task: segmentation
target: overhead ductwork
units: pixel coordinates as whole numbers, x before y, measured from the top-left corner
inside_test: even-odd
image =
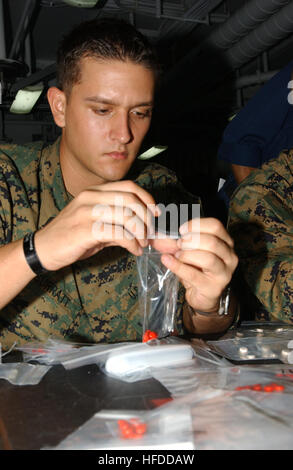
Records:
[[[279,11],[284,6],[290,3],[290,0],[252,0],[238,10],[223,24],[219,27],[209,36],[208,40],[209,44],[212,44],[223,49],[227,49],[246,35],[269,18],[272,15]]]
[[[181,60],[176,65],[168,74],[168,79],[179,74],[188,67],[194,66],[198,57],[208,54],[210,49],[216,55],[216,49],[221,49],[221,57],[230,67],[235,68],[239,67],[289,34],[293,31],[293,2],[290,0],[251,0],[233,14],[227,21],[216,28],[200,45],[196,47]]]
[[[176,35],[183,35],[188,33],[195,28],[196,24],[204,23],[204,17],[208,20],[207,15],[211,13],[223,0],[211,0],[207,2],[206,0],[199,0],[195,2],[188,8],[180,16],[174,17],[169,16],[165,11],[165,5],[164,8],[164,14],[159,13],[158,17],[162,19],[166,18],[162,24],[160,28],[160,37],[165,40],[169,38],[172,39]]]
[[[293,3],[291,0],[290,3],[272,16],[260,26],[240,41],[226,53],[226,57],[232,68],[238,68],[240,67],[266,50],[273,46],[293,32]]]

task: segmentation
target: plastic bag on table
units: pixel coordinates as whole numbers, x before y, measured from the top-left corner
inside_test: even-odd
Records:
[[[151,369],[151,376],[157,380],[168,390],[172,397],[177,397],[188,394],[193,391],[205,380],[211,375],[211,377],[218,373],[218,369],[230,367],[231,363],[225,359],[220,358],[204,347],[202,340],[194,340],[191,342],[194,352],[194,358],[183,365],[171,365],[167,368],[155,368]]]
[[[251,324],[247,321],[243,326],[234,330],[230,330],[217,341],[208,341],[207,345],[213,351],[228,359],[239,362],[243,361],[247,362],[255,360],[278,360],[289,364],[293,363],[293,327],[284,323],[274,322],[254,322]]]
[[[287,410],[292,410],[293,398],[293,394],[283,394],[281,399],[278,393],[261,393],[249,390],[236,391],[232,392],[224,391],[208,396],[209,391],[206,387],[202,392],[205,397],[197,401],[195,396],[190,395],[188,401],[194,403],[191,410],[193,425],[195,448],[199,450],[256,450],[293,449],[292,441],[293,421],[292,411],[287,414]]]
[[[130,344],[122,349],[114,350],[110,351],[104,358],[97,363],[106,375],[128,382],[133,382],[150,378],[154,368],[161,367],[167,368],[175,364],[186,365],[194,356],[194,351],[192,347],[188,342],[176,337],[170,337],[159,340],[153,340],[146,343],[136,343]]]
[[[235,391],[250,390],[256,392],[277,394],[280,398],[284,393],[293,394],[293,382],[291,378],[281,373],[281,368],[272,370],[259,367],[252,367],[234,366],[232,367],[219,369],[212,374],[210,373],[206,374],[206,377],[202,376],[201,383],[214,388],[225,390]]]
[[[240,326],[235,329],[229,329],[221,338],[222,340],[239,338],[256,337],[265,337],[276,338],[280,340],[285,339],[293,339],[293,326],[291,326],[282,322],[272,322],[268,321],[264,322],[258,321],[252,322],[243,322]]]
[[[293,425],[293,399],[292,388],[286,389],[288,393],[258,391],[250,389],[244,389],[238,390],[234,389],[235,382],[226,379],[223,384],[230,385],[231,390],[220,388],[219,380],[214,378],[219,388],[214,387],[212,383],[214,372],[209,370],[209,378],[205,383],[201,380],[196,389],[188,394],[174,399],[166,405],[170,411],[173,407],[174,410],[189,406],[192,420],[193,441],[197,450],[269,449],[293,449],[292,437]],[[262,380],[256,369],[251,376],[251,371],[245,372],[246,367],[239,366],[245,380],[253,379]],[[266,380],[270,379],[269,375],[262,378]],[[289,384],[288,380],[282,383]],[[219,373],[224,372],[219,369]]]
[[[199,368],[195,357],[190,364],[180,368],[175,366],[164,369],[157,369],[152,371],[152,376],[162,384],[169,392],[173,398],[184,396],[195,391],[200,387],[204,386],[221,390],[233,390],[249,389],[261,392],[276,392],[293,393],[293,374],[287,374],[279,368],[272,371],[267,368],[235,366],[231,367],[223,366],[221,367],[207,368],[203,362]]]
[[[277,336],[268,336],[257,335],[245,337],[246,336],[223,339],[215,341],[208,341],[207,343],[211,350],[230,360],[240,362],[246,362],[258,360],[279,360],[285,363],[293,364],[293,341],[285,337],[278,338]]]
[[[23,360],[28,362],[33,360],[45,364],[60,364],[60,359],[64,354],[73,353],[82,345],[75,343],[70,342],[57,338],[52,338],[52,337],[45,341],[32,341],[20,346],[16,346],[15,349],[22,352]]]
[[[190,411],[189,407],[182,406],[175,409],[164,406],[159,409],[148,411],[131,411],[119,410],[109,411],[105,410],[96,414],[82,426],[61,442],[54,450],[64,450],[68,449],[81,450],[112,449],[176,449],[180,450],[185,449],[190,450],[194,449],[192,438],[191,427]]]
[[[71,369],[98,362],[96,361],[102,358],[110,351],[117,348],[124,347],[132,343],[123,343],[107,344],[103,343],[97,344],[84,344],[71,342],[56,338],[50,338],[45,342],[30,342],[22,346],[15,348],[22,351],[24,361],[28,362],[33,360],[45,364],[53,365],[56,364],[62,364],[67,369]]]
[[[164,266],[161,261],[161,253],[157,251],[148,245],[141,256],[137,257],[139,300],[140,311],[143,319],[143,337],[146,341],[146,332],[150,331],[155,333],[159,339],[167,336],[174,332],[175,325],[174,325],[177,303],[179,282],[177,276]]]
[[[99,364],[107,359],[110,354],[115,351],[118,355],[121,350],[121,354],[127,348],[137,344],[132,342],[122,342],[124,343],[106,344],[98,344],[91,347],[86,348],[81,348],[73,354],[68,354],[63,355],[60,361],[64,368],[68,370],[94,363]]]
[[[25,363],[2,363],[0,366],[0,379],[8,380],[11,384],[16,385],[34,385],[38,384],[50,368],[50,366],[36,365]]]

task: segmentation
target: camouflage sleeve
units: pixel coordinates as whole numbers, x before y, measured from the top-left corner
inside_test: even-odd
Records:
[[[235,193],[231,201],[228,225],[228,229],[235,242],[235,249],[239,258],[239,262],[242,273],[251,290],[268,313],[268,320],[280,320],[291,324],[293,319],[293,219],[290,204],[286,202],[286,192],[260,183],[247,184],[243,183]]]
[[[10,197],[8,185],[7,185],[4,173],[0,166],[0,246],[4,245],[4,244],[8,243],[11,238],[11,214]]]

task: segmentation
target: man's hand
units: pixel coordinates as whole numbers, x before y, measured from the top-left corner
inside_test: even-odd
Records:
[[[146,191],[131,181],[120,181],[92,187],[82,192],[61,211],[58,216],[36,233],[35,240],[36,250],[43,266],[49,270],[56,270],[71,264],[80,259],[84,259],[96,253],[106,247],[118,245],[126,249],[136,256],[142,254],[142,248],[148,245],[147,236],[153,233],[152,216],[159,215],[153,197]]]
[[[189,305],[195,310],[213,313],[218,311],[220,298],[223,291],[230,281],[238,263],[238,259],[233,249],[233,241],[220,221],[214,218],[203,218],[199,220],[195,219],[191,220],[182,225],[179,230],[181,235],[180,240],[152,240],[152,246],[163,253],[161,259],[164,265],[176,274],[186,289],[185,297]]]

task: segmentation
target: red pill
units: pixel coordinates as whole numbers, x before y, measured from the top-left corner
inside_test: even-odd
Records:
[[[136,419],[131,419],[130,421],[131,423],[134,427],[136,433],[140,435],[144,434],[146,431],[146,424]]]
[[[122,429],[130,428],[129,427],[129,423],[125,420],[118,420],[118,425],[122,431]]]
[[[151,339],[155,339],[158,338],[158,334],[156,332],[150,331],[149,333],[149,337],[150,341]]]
[[[252,390],[257,391],[261,391],[262,390],[262,386],[260,384],[256,384],[252,386]]]
[[[263,390],[268,393],[270,393],[274,391],[274,387],[270,384],[266,384],[268,385],[264,385]]]
[[[124,438],[131,439],[135,437],[135,435],[134,431],[130,428],[126,428],[126,429],[121,430],[122,435]]]
[[[146,330],[143,336],[143,340],[141,341],[146,342],[152,339],[156,339],[158,337],[157,333],[150,330]]]
[[[279,392],[283,392],[285,388],[283,385],[275,383],[270,384],[273,386],[274,391]]]

